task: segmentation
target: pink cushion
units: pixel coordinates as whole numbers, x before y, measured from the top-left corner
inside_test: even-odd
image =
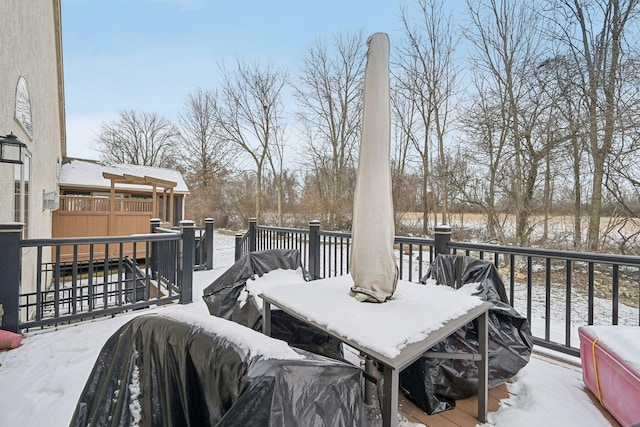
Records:
[[[19,346],[23,338],[24,337],[20,334],[4,330],[0,330],[0,350],[7,350],[15,348]]]

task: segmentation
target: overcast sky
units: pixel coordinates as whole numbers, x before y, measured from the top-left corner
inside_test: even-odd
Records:
[[[237,59],[270,62],[295,74],[302,57],[315,40],[320,39],[330,46],[332,37],[342,30],[362,30],[364,37],[379,31],[389,33],[392,45],[400,27],[400,6],[408,0],[324,0],[320,1],[292,0],[264,1],[259,0],[62,0],[62,25],[67,125],[67,156],[97,159],[97,153],[89,148],[103,121],[116,119],[120,111],[132,109],[138,112],[154,112],[174,121],[188,94],[198,87],[215,88],[219,63],[232,63]]]

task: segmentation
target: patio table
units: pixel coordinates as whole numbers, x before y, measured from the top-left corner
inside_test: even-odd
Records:
[[[422,356],[456,359],[464,358],[478,361],[478,419],[482,424],[487,421],[488,373],[488,326],[487,313],[492,304],[472,295],[456,292],[444,286],[422,285],[399,281],[393,299],[381,304],[359,302],[349,295],[350,285],[346,275],[332,278],[262,289],[260,296],[263,301],[263,333],[270,335],[271,323],[271,306],[277,307],[296,318],[322,330],[379,362],[382,367],[383,381],[383,393],[382,414],[384,427],[397,426],[399,372]],[[427,352],[431,347],[476,318],[479,322],[478,352],[471,354]],[[400,313],[402,324],[395,323],[392,317]],[[446,302],[446,310],[442,307]]]

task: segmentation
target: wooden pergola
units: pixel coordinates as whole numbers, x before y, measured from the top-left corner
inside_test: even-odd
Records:
[[[103,178],[110,180],[110,218],[109,223],[113,224],[115,220],[115,184],[145,185],[153,187],[152,206],[153,216],[160,219],[158,202],[158,188],[162,189],[164,197],[163,200],[165,200],[169,192],[169,208],[163,211],[165,216],[161,219],[173,224],[174,218],[174,189],[177,185],[176,182],[148,176],[139,176],[128,174],[124,174],[120,175],[106,172],[103,172]]]

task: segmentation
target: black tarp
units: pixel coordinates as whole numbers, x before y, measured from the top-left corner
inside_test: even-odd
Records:
[[[306,281],[310,280],[308,273],[302,268],[300,252],[294,249],[274,249],[249,253],[240,259],[203,291],[203,298],[211,315],[231,320],[255,330],[261,330],[262,307],[258,307],[254,298],[242,299],[241,294],[246,288],[247,281],[255,277],[260,277],[271,271],[279,269],[296,270],[300,268]],[[318,329],[299,320],[280,310],[274,309],[271,314],[271,336],[285,341],[293,346],[319,354],[340,359],[343,357],[342,345],[340,341]]]
[[[70,426],[238,426],[360,426],[364,420],[361,392],[361,371],[355,366],[301,350],[294,350],[305,358],[289,360],[266,359],[251,355],[240,345],[223,336],[202,328],[161,316],[149,315],[138,317],[127,323],[111,336],[102,349],[77,404]]]
[[[424,284],[428,278],[435,279],[438,285],[445,285],[458,289],[468,283],[479,283],[475,294],[485,301],[492,301],[495,305],[488,312],[489,334],[489,388],[500,385],[512,377],[527,364],[533,347],[533,343],[528,320],[520,315],[509,303],[503,282],[495,266],[491,263],[471,257],[451,255],[438,255],[422,280]],[[478,381],[476,362],[468,360],[429,358],[423,356],[400,373],[400,384],[404,394],[427,413],[433,414],[455,407],[455,400],[467,398],[476,394]],[[478,322],[474,321],[431,348],[435,352],[476,352],[478,348]]]

